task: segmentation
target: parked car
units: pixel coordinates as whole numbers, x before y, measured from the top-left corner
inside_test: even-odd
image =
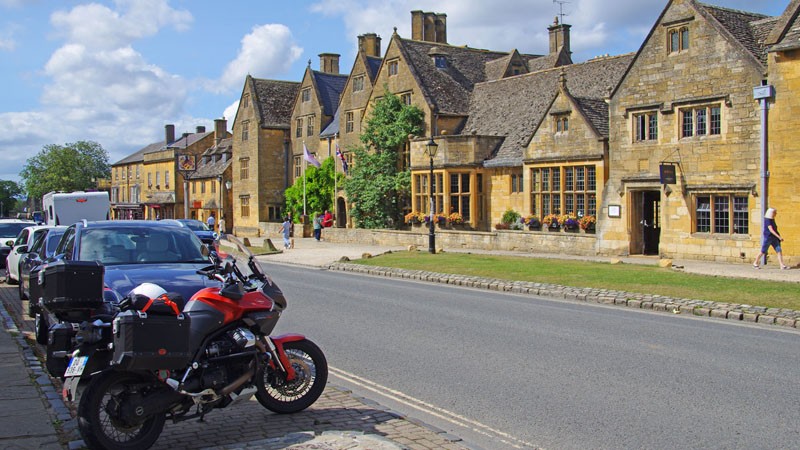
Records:
[[[31,297],[32,288],[38,287],[38,283],[35,279],[31,284],[31,272],[38,272],[38,267],[48,258],[53,256],[56,247],[67,226],[58,226],[56,227],[47,227],[44,233],[40,233],[28,250],[21,258],[19,264],[19,284],[18,288],[20,300],[25,300]],[[38,296],[35,292],[32,297],[38,300]],[[33,313],[29,317],[36,317]]]
[[[220,286],[219,282],[197,274],[197,270],[207,268],[211,263],[198,237],[187,228],[162,221],[131,220],[127,221],[108,221],[80,222],[68,227],[55,250],[55,254],[29,276],[38,278],[38,272],[46,271],[49,263],[61,260],[86,261],[98,261],[104,265],[104,298],[109,301],[117,301],[125,297],[135,287],[144,282],[157,284],[169,292],[175,292],[188,299],[201,288]],[[39,342],[47,342],[47,328],[56,321],[42,307],[38,301],[33,307],[36,320],[36,337]]]
[[[50,227],[46,226],[28,226],[20,231],[7,257],[6,266],[6,282],[9,284],[17,284],[19,281],[19,264],[22,258],[29,250],[36,239],[44,235]]]
[[[175,223],[180,226],[184,226],[188,228],[197,235],[204,244],[212,245],[218,238],[217,233],[210,229],[207,224],[195,219],[165,219],[163,222]]]
[[[6,269],[6,259],[10,252],[14,242],[21,231],[26,227],[33,225],[35,224],[33,222],[16,219],[0,219],[0,268]]]

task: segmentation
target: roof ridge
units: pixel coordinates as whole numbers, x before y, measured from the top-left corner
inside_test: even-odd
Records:
[[[702,2],[697,2],[698,5],[707,8],[712,8],[739,14],[744,15],[755,16],[759,17],[758,21],[765,18],[775,17],[777,16],[771,16],[755,12],[748,11],[726,7],[704,3]]]

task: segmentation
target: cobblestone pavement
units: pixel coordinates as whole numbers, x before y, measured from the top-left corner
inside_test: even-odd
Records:
[[[320,399],[304,412],[290,415],[276,415],[263,408],[255,399],[226,409],[212,411],[203,422],[192,420],[176,424],[168,423],[153,449],[193,449],[368,449],[383,450],[406,449],[463,449],[460,439],[401,415],[365,398],[357,397],[349,391],[329,384]],[[84,447],[78,433],[74,413],[60,398],[60,383],[46,375],[40,360],[44,350],[33,341],[33,320],[25,314],[27,303],[19,300],[16,287],[0,284],[0,313],[4,329],[0,335],[0,354],[5,357],[0,365],[0,376],[10,388],[3,389],[0,398],[0,412],[0,449],[78,449]]]

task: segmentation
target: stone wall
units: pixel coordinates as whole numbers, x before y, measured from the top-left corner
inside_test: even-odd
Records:
[[[542,253],[558,253],[590,256],[595,255],[596,240],[594,235],[581,232],[575,233],[561,232],[523,231],[500,230],[492,232],[442,230],[436,230],[435,236],[437,249],[468,249],[518,251],[526,251]],[[415,245],[420,248],[429,248],[429,233],[427,228],[420,227],[409,231],[352,229],[344,228],[329,228],[324,230],[324,237],[327,242],[392,246]]]

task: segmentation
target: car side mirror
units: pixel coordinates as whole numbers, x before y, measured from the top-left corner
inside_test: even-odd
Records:
[[[9,247],[13,247],[14,243],[14,240],[9,240],[5,242],[5,245]]]

